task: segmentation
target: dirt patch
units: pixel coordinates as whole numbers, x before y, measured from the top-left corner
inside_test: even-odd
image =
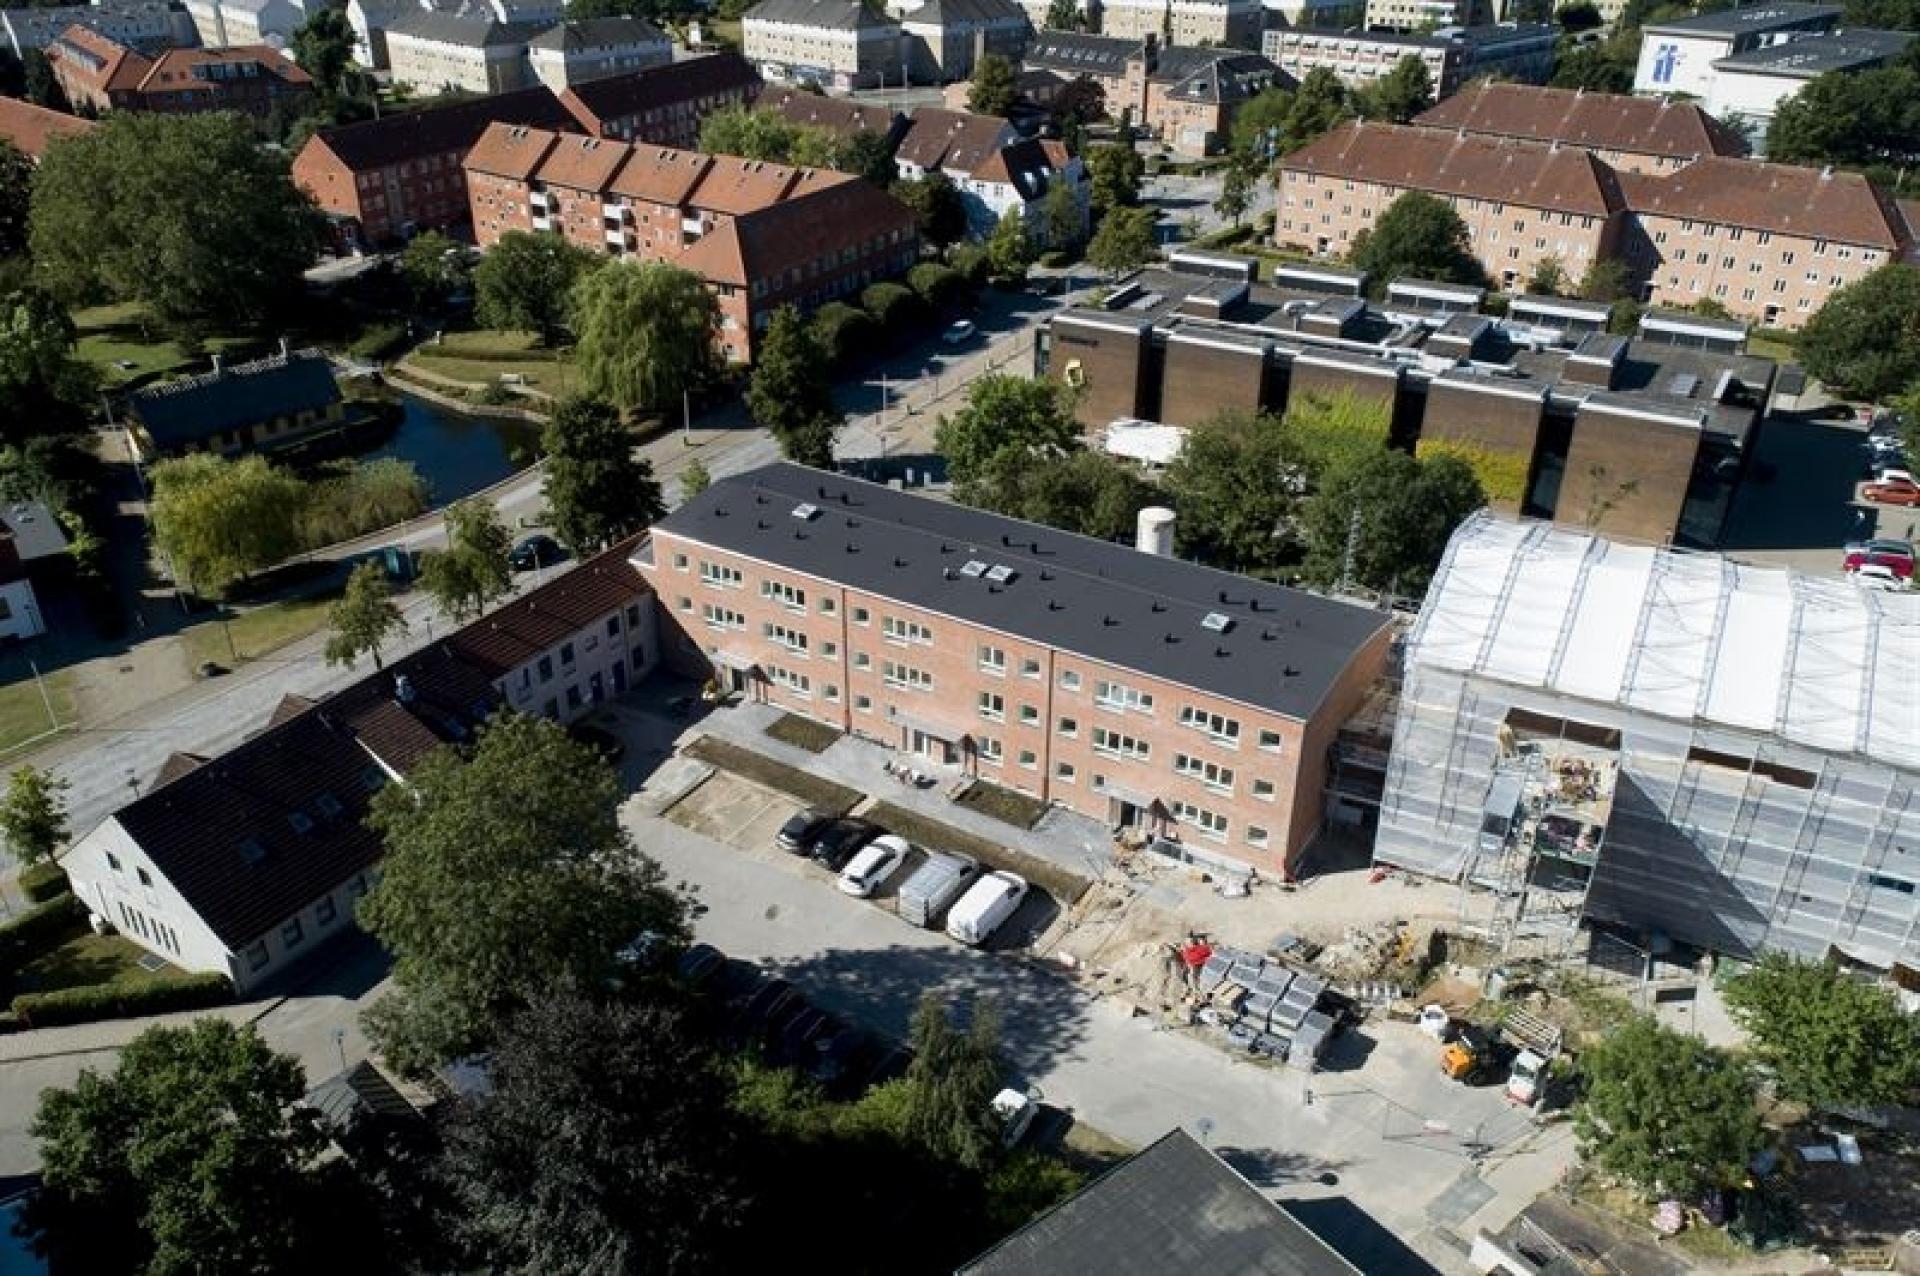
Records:
[[[972,857],[993,868],[1013,872],[1050,892],[1065,906],[1071,905],[1085,894],[1090,884],[1089,880],[1058,865],[885,802],[879,802],[865,814],[875,822],[919,845]]]
[[[1028,795],[982,780],[976,780],[965,789],[956,800],[956,804],[1023,830],[1031,830],[1048,811],[1047,804]]]
[[[683,748],[685,754],[773,789],[793,795],[809,805],[834,815],[843,815],[864,798],[864,794],[733,744],[710,736],[703,736]]]
[[[798,715],[787,713],[765,728],[765,734],[778,741],[816,754],[824,752],[842,738],[842,733],[832,727]]]
[[[1859,1166],[1836,1161],[1807,1163],[1790,1151],[1785,1169],[1792,1197],[1798,1202],[1807,1242],[1823,1250],[1850,1250],[1893,1247],[1916,1223],[1916,1202],[1920,1202],[1920,1143],[1910,1136],[1848,1126],[1858,1140],[1862,1155]],[[1800,1145],[1833,1144],[1832,1135],[1820,1129],[1803,1127],[1786,1131],[1782,1140],[1789,1149]]]

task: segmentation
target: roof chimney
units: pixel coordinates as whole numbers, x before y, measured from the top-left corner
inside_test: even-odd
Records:
[[[279,339],[279,357],[284,361],[288,359],[290,355],[289,341],[287,337],[283,335]]]
[[[1170,557],[1173,552],[1176,515],[1173,510],[1160,506],[1148,506],[1138,512],[1136,522],[1136,549],[1144,553]]]
[[[416,697],[416,692],[409,678],[404,674],[397,674],[394,679],[394,692],[396,700],[403,705],[409,705],[413,703]]]
[[[222,377],[224,371],[223,366],[223,359],[222,355],[214,352],[211,356],[212,375],[216,378]]]

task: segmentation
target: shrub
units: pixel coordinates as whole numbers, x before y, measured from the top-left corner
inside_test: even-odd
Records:
[[[1076,255],[1072,252],[1060,249],[1050,249],[1039,256],[1037,264],[1044,268],[1051,269],[1062,269],[1071,265],[1076,259]]]
[[[324,477],[312,484],[296,524],[301,545],[310,549],[329,545],[412,518],[426,508],[428,493],[427,484],[410,463],[392,457],[372,461],[329,466]]]
[[[883,332],[894,338],[904,336],[904,330],[917,324],[923,316],[924,307],[920,300],[909,288],[896,283],[882,282],[867,287],[861,294],[861,306],[875,321]]]
[[[28,867],[20,873],[18,879],[21,890],[30,903],[39,904],[53,900],[69,891],[69,885],[65,872],[55,863],[45,862]]]
[[[878,328],[871,316],[854,306],[838,301],[823,305],[816,313],[813,321],[821,343],[835,363],[843,365],[854,361],[859,352],[872,348],[878,335]]]
[[[383,360],[403,346],[409,337],[407,325],[399,323],[375,325],[365,331],[347,347],[354,358],[371,361]]]
[[[937,310],[943,310],[959,303],[967,290],[967,282],[958,271],[936,263],[926,262],[914,266],[907,275],[909,285],[927,304]]]
[[[201,1008],[231,1001],[233,991],[227,976],[211,972],[163,982],[113,983],[69,988],[49,992],[20,994],[13,999],[11,1011],[30,1027],[46,1027]]]
[[[0,926],[0,967],[9,967],[31,958],[63,941],[76,926],[85,920],[86,908],[78,897],[70,893],[64,893],[49,901],[35,906]]]
[[[1489,502],[1517,508],[1525,497],[1530,461],[1527,455],[1498,452],[1464,441],[1422,438],[1416,447],[1416,456],[1423,461],[1436,456],[1447,455],[1456,457],[1468,466],[1479,480]]]
[[[983,246],[977,244],[968,243],[957,245],[948,254],[949,265],[972,287],[978,289],[986,284],[990,276],[991,266],[990,260]]]

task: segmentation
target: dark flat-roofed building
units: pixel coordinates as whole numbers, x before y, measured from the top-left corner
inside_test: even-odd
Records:
[[[345,404],[327,356],[319,350],[299,350],[225,368],[217,356],[213,372],[144,388],[129,398],[128,407],[133,437],[142,454],[149,458],[195,451],[235,454],[287,447],[341,427],[346,420]]]
[[[722,480],[654,526],[637,559],[660,599],[666,661],[694,676],[713,676],[781,707],[1113,824],[1177,838],[1187,855],[1285,874],[1320,823],[1328,745],[1382,669],[1390,626],[1382,612],[804,467],[778,464]]]

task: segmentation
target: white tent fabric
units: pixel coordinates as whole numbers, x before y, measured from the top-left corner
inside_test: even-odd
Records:
[[[1456,532],[1409,644],[1408,662],[1625,706],[1664,717],[1769,732],[1804,746],[1869,756],[1898,766],[1920,766],[1920,594],[1878,592],[1847,581],[1734,563],[1715,555],[1614,544],[1590,534],[1542,524],[1509,522],[1482,511]]]

